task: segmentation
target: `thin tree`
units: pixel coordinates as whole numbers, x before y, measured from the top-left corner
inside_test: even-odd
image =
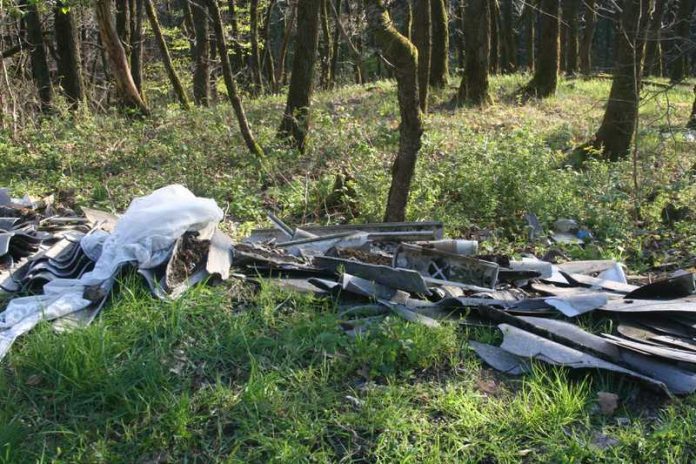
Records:
[[[233,75],[226,42],[222,20],[217,0],[208,0],[208,5],[216,38],[216,42],[221,61],[223,76],[227,90],[228,96],[231,103],[240,128],[240,131],[247,147],[252,154],[260,157],[264,155],[262,148],[255,140],[248,122],[245,112]]]
[[[122,100],[124,105],[129,108],[137,110],[144,115],[149,114],[149,110],[142,98],[136,87],[131,74],[127,57],[124,48],[121,43],[115,28],[111,10],[111,2],[108,0],[95,0],[95,9],[97,22],[99,26],[100,39],[104,49],[111,72],[114,78]]]
[[[338,22],[335,22],[332,45],[333,43],[333,49],[331,53],[330,76],[330,87],[334,87],[336,84],[338,69],[338,59],[340,51],[340,30]],[[336,5],[334,6],[331,0],[327,0],[331,6],[331,8],[337,11],[341,11],[341,6],[342,0],[336,0]]]
[[[602,123],[593,140],[580,149],[586,151],[601,151],[605,158],[611,161],[619,160],[628,154],[636,129],[641,82],[641,77],[646,30],[651,6],[649,0],[626,0],[623,5],[623,9],[618,26],[619,30],[616,36],[616,62],[611,90]]]
[[[304,151],[306,136],[309,128],[310,118],[310,102],[313,90],[314,73],[318,44],[319,20],[319,12],[321,0],[300,0],[298,6],[296,41],[296,46],[286,106],[278,133],[279,138],[292,138],[294,144],[300,151]]]
[[[43,31],[36,1],[21,0],[20,5],[24,7],[26,12],[24,18],[27,34],[27,40],[30,51],[31,65],[32,75],[37,87],[39,96],[41,112],[50,112],[52,107],[53,91],[52,93],[51,81],[46,52],[43,40]]]
[[[535,69],[535,38],[537,14],[536,13],[536,0],[526,0],[523,13],[525,25],[525,41],[526,51],[527,67],[530,72],[533,73]]]
[[[330,74],[331,64],[332,40],[328,16],[328,9],[327,5],[330,0],[321,0],[320,13],[320,19],[322,34],[322,38],[320,50],[321,60],[320,84],[322,88],[327,89],[330,85]]]
[[[278,87],[285,81],[286,69],[286,58],[290,40],[296,19],[298,0],[289,2],[289,15],[286,20],[285,27],[278,60],[278,63],[276,67],[276,73],[275,80]]]
[[[421,110],[426,114],[428,107],[428,93],[431,62],[432,35],[431,14],[431,9],[430,0],[414,0],[414,17],[411,36],[412,40],[418,51],[418,76],[419,102]]]
[[[489,63],[489,70],[491,74],[498,74],[499,70],[500,57],[501,53],[500,32],[500,9],[498,0],[494,0],[490,8],[490,16],[489,20],[491,32],[490,35],[491,45]]]
[[[515,37],[514,4],[514,0],[503,0],[501,11],[502,20],[501,20],[503,36],[501,60],[502,68],[502,73],[514,73],[517,68],[517,53]]]
[[[250,0],[250,40],[251,48],[250,65],[254,87],[254,91],[257,95],[263,92],[263,80],[261,72],[261,63],[259,43],[259,28],[258,23],[259,15],[258,8],[259,0]]]
[[[82,74],[80,54],[80,45],[73,8],[62,0],[58,0],[54,7],[54,24],[56,40],[56,45],[59,82],[64,91],[71,108],[76,109],[84,98],[84,86]]]
[[[165,68],[171,84],[182,108],[185,109],[190,109],[190,103],[185,90],[174,67],[167,44],[160,27],[156,11],[151,0],[142,0],[145,4],[146,12],[152,29],[159,46]]]
[[[695,98],[692,107],[691,115],[688,123],[687,124],[687,128],[691,129],[696,130],[696,87],[695,85],[694,90]]]
[[[394,27],[382,0],[366,0],[366,12],[368,27],[387,60],[393,65],[397,83],[397,91],[401,121],[400,126],[399,149],[392,168],[392,178],[385,215],[385,221],[404,221],[411,183],[415,168],[418,152],[421,146],[421,138],[423,130],[421,112],[419,107],[418,86],[418,53],[416,47]]]
[[[241,69],[243,58],[243,50],[239,41],[240,34],[239,29],[239,22],[236,9],[236,0],[228,0],[228,16],[231,27],[231,37],[233,54],[233,58],[231,63],[235,72]]]
[[[696,0],[679,0],[679,6],[676,19],[676,24],[674,25],[675,35],[674,48],[673,52],[675,55],[670,74],[670,78],[672,82],[678,82],[684,79],[687,73],[687,65],[688,51],[690,47],[689,34],[695,7],[696,7]]]
[[[568,75],[574,75],[578,70],[578,56],[579,52],[578,45],[579,36],[578,25],[578,4],[580,0],[567,0],[564,2],[567,12],[565,16],[568,26],[566,49],[566,65],[565,70]]]
[[[261,68],[265,71],[267,83],[272,90],[276,88],[274,56],[272,50],[273,49],[270,30],[273,11],[276,4],[276,0],[271,0],[268,4],[264,17],[263,32],[262,38],[264,43],[263,51],[261,59]]]
[[[456,100],[457,105],[469,104],[482,106],[491,103],[489,91],[489,80],[490,32],[491,9],[493,0],[469,0],[465,12],[465,42],[466,46],[465,61],[465,69],[457,95]]]
[[[135,84],[142,96],[143,64],[143,34],[144,0],[129,0],[131,13],[130,24],[131,56],[130,54],[131,73]]]
[[[123,46],[127,57],[130,56],[130,12],[129,2],[126,0],[117,0],[114,2],[115,6],[115,22],[117,34],[121,41],[122,46]]]
[[[192,52],[194,61],[193,82],[193,94],[196,105],[205,106],[209,104],[211,95],[210,86],[209,47],[210,47],[208,17],[205,6],[204,0],[197,0],[190,5],[195,37]]]
[[[535,73],[532,79],[523,89],[524,94],[539,98],[544,98],[555,94],[558,82],[559,60],[559,38],[560,16],[560,0],[540,0],[540,15],[539,26],[540,30],[539,45],[539,50],[536,57]]]
[[[592,66],[592,46],[597,23],[597,19],[596,0],[585,0],[584,19],[584,25],[579,52],[580,68],[583,75],[588,76],[591,74]]]
[[[667,0],[655,0],[655,6],[650,20],[646,45],[645,58],[643,69],[643,76],[663,76],[662,39],[663,19]]]
[[[430,0],[431,10],[432,44],[429,83],[434,87],[443,87],[448,83],[449,68],[448,64],[449,58],[449,36],[447,6],[444,0]]]

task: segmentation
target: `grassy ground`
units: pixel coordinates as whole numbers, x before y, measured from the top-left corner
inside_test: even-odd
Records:
[[[496,333],[451,325],[435,330],[390,318],[372,334],[355,340],[343,336],[332,304],[265,286],[251,299],[237,284],[195,289],[173,304],[154,301],[135,277],[126,277],[103,315],[88,329],[58,336],[45,324],[17,343],[0,368],[0,459],[9,462],[520,462],[686,462],[696,460],[696,402],[691,398],[668,400],[619,377],[601,373],[588,375],[540,366],[522,379],[501,377],[482,366],[468,346],[467,339],[496,340]],[[609,86],[608,81],[564,81],[556,98],[520,107],[507,97],[525,76],[493,79],[497,104],[485,110],[448,108],[446,93],[435,95],[414,185],[409,219],[443,219],[448,235],[483,235],[485,248],[508,251],[526,248],[522,214],[533,210],[547,226],[558,217],[574,217],[588,226],[599,240],[585,250],[567,250],[574,256],[620,258],[637,270],[668,262],[686,262],[696,248],[696,229],[692,218],[665,227],[659,215],[665,204],[695,207],[696,190],[693,180],[696,149],[679,131],[662,135],[685,124],[693,95],[686,89],[665,93],[649,88],[641,116],[636,190],[631,161],[610,166],[594,162],[582,173],[563,168],[564,152],[588,138],[597,127]],[[269,156],[261,161],[247,156],[227,105],[183,113],[171,106],[146,121],[128,121],[118,116],[56,118],[10,138],[0,138],[0,182],[17,192],[74,194],[77,203],[121,211],[131,198],[171,182],[182,182],[199,195],[212,196],[226,208],[237,234],[262,221],[265,208],[277,208],[289,222],[380,220],[388,182],[389,166],[397,143],[395,95],[390,82],[362,88],[350,87],[317,96],[312,140],[305,156],[283,148],[272,139],[282,108],[282,96],[248,102],[250,119]],[[618,393],[622,402],[614,416],[603,416],[596,403],[599,390]],[[339,172],[347,176],[356,201],[335,201],[330,191]],[[640,220],[634,214],[634,205],[641,204]]]

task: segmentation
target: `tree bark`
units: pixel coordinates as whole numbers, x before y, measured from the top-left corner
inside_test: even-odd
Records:
[[[264,45],[261,61],[261,66],[266,75],[266,79],[271,90],[276,88],[274,58],[272,50],[273,49],[271,41],[270,29],[273,9],[276,4],[276,0],[271,0],[269,3],[264,16],[263,33],[263,37],[262,37]]]
[[[691,129],[696,130],[696,87],[695,85],[694,90],[695,98],[692,106],[692,110],[690,118],[688,123],[687,124],[687,128]]]
[[[592,62],[591,58],[593,41],[597,23],[597,9],[596,0],[585,0],[584,21],[584,27],[580,46],[579,55],[581,73],[586,76],[590,75],[592,71]]]
[[[259,94],[263,92],[263,82],[260,65],[259,35],[258,18],[259,15],[258,10],[258,0],[250,0],[250,38],[251,48],[250,65],[254,87],[254,93]]]
[[[53,94],[45,47],[44,47],[42,26],[36,2],[24,0],[19,4],[24,7],[26,12],[25,21],[27,36],[27,40],[30,50],[30,54],[32,75],[37,87],[39,96],[41,112],[50,112],[52,108],[52,104]]]
[[[690,48],[689,39],[689,35],[694,9],[696,6],[696,0],[679,0],[679,6],[674,27],[676,37],[674,43],[674,48],[673,52],[675,55],[670,74],[670,78],[672,82],[678,82],[684,79],[687,74],[687,68],[688,56]]]
[[[59,82],[64,91],[71,108],[75,110],[84,99],[84,85],[82,75],[80,52],[80,44],[75,23],[73,7],[68,6],[64,0],[57,0],[54,9],[54,23],[56,39],[56,47],[58,55],[58,66]]]
[[[536,33],[535,35],[537,18],[536,9],[536,0],[528,0],[525,4],[523,12],[526,30],[525,29],[526,35],[525,42],[527,66],[529,72],[534,73],[535,67],[535,45]]]
[[[244,142],[251,153],[260,157],[264,155],[262,148],[255,140],[248,122],[245,112],[232,72],[220,11],[216,0],[207,0],[216,37],[216,42],[221,61],[223,75],[229,98],[236,116]]]
[[[116,31],[127,56],[130,56],[130,13],[128,0],[116,0],[115,5]]]
[[[663,76],[662,59],[662,23],[665,11],[667,0],[656,0],[649,26],[645,55],[646,55],[643,70],[643,76]]]
[[[320,13],[320,18],[322,33],[322,46],[320,47],[321,61],[320,84],[321,88],[325,89],[329,88],[330,79],[331,57],[332,48],[331,39],[331,34],[329,26],[327,3],[331,0],[321,0]]]
[[[517,53],[515,37],[514,10],[513,0],[503,0],[502,14],[503,34],[502,71],[509,74],[515,72],[517,68]]]
[[[539,98],[544,98],[555,94],[558,80],[559,62],[559,38],[560,16],[560,0],[540,0],[540,17],[539,26],[540,30],[539,49],[535,66],[535,73],[532,79],[522,91],[528,95]]]
[[[131,10],[131,17],[130,26],[131,52],[130,59],[132,76],[137,89],[142,95],[143,65],[143,30],[142,26],[143,22],[144,9],[143,0],[130,0]]]
[[[567,9],[567,14],[565,15],[568,26],[566,49],[566,72],[569,76],[577,73],[578,69],[578,4],[580,0],[566,0],[564,3]]]
[[[278,136],[282,138],[292,137],[295,146],[302,152],[305,147],[305,139],[309,129],[310,115],[310,102],[313,90],[314,71],[318,45],[319,21],[319,12],[321,0],[299,0],[298,9],[296,40],[296,46],[291,77],[286,106],[279,130]]]
[[[411,34],[413,42],[418,51],[418,78],[419,104],[422,112],[427,113],[428,107],[428,93],[431,62],[432,35],[431,12],[430,0],[414,0],[414,13],[413,30]]]
[[[334,6],[331,4],[337,28],[345,41],[352,56],[355,61],[355,75],[357,84],[362,84],[365,73],[363,67],[363,61],[360,49],[355,45],[352,42],[340,19],[340,15]],[[349,8],[350,3],[346,2],[346,7]]]
[[[385,221],[404,221],[411,183],[415,168],[418,152],[421,146],[421,138],[423,130],[418,93],[418,53],[415,46],[395,29],[382,0],[366,0],[366,11],[368,26],[387,60],[394,66],[397,83],[397,89],[401,121],[400,125],[399,150],[392,168],[392,178],[385,215]]]
[[[465,41],[466,46],[465,61],[465,71],[461,81],[456,100],[458,105],[469,104],[481,106],[491,103],[491,98],[489,92],[489,79],[490,33],[491,9],[493,0],[469,0],[465,13],[465,30],[466,34]]]
[[[491,31],[490,36],[490,48],[489,67],[490,73],[495,75],[499,73],[500,53],[500,32],[499,9],[499,4],[498,0],[494,0],[490,7],[490,13],[489,22]]]
[[[191,3],[192,16],[195,35],[195,42],[193,52],[194,57],[193,90],[194,100],[197,106],[209,106],[211,94],[210,89],[210,78],[209,55],[210,51],[208,17],[207,12],[202,0],[197,0]]]
[[[430,0],[431,10],[432,44],[430,71],[429,83],[432,87],[443,87],[447,85],[449,72],[448,66],[449,52],[449,40],[448,21],[447,6],[444,0]]]
[[[338,70],[338,60],[340,49],[340,29],[338,19],[335,23],[333,38],[333,49],[331,54],[330,77],[330,87],[335,87],[336,83],[337,76]],[[333,3],[330,3],[332,8],[336,8],[334,9],[340,13],[342,0],[336,0],[336,4],[334,7]],[[332,2],[332,0],[327,0],[328,2]]]
[[[641,82],[641,76],[645,38],[645,33],[648,20],[651,2],[647,0],[625,0],[619,24],[619,31],[616,37],[616,62],[613,81],[607,105],[602,123],[594,139],[589,145],[593,149],[602,151],[604,157],[611,161],[616,161],[624,157],[628,154],[636,128]]]
[[[95,9],[97,22],[99,26],[100,38],[110,67],[122,100],[126,107],[137,110],[144,115],[149,115],[149,110],[138,91],[132,77],[125,51],[117,34],[113,21],[111,9],[110,0],[95,0]]]
[[[179,102],[183,109],[190,109],[190,104],[184,88],[177,74],[172,61],[167,44],[160,27],[156,11],[151,0],[141,0],[144,2],[150,25],[160,48],[164,65],[170,81]]]
[[[286,23],[278,61],[276,68],[276,82],[279,87],[285,80],[286,68],[286,60],[290,39],[295,23],[298,5],[297,5],[299,0],[291,1],[289,7],[290,8],[289,17]]]

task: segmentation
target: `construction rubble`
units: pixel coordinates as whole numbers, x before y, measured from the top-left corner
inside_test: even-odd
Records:
[[[529,255],[517,260],[503,255],[481,254],[476,240],[444,239],[442,222],[393,223],[290,227],[270,213],[271,228],[254,230],[241,242],[235,242],[217,227],[224,216],[213,200],[198,198],[180,186],[169,186],[135,200],[121,217],[83,207],[81,216],[68,208],[56,208],[51,200],[11,199],[6,191],[0,190],[0,291],[13,297],[0,317],[0,359],[5,355],[14,340],[43,320],[51,320],[58,331],[89,324],[104,306],[120,272],[134,266],[157,298],[175,299],[196,283],[233,278],[256,282],[263,279],[283,288],[334,299],[344,331],[353,338],[372,330],[387,314],[432,327],[445,323],[498,326],[503,338],[499,347],[470,340],[470,346],[486,364],[511,376],[529,372],[532,360],[576,369],[613,371],[672,396],[696,391],[696,280],[691,272],[679,271],[658,280],[635,285],[628,282],[623,266],[613,260],[548,262]],[[555,226],[558,242],[582,242],[589,234],[566,222]],[[590,325],[604,328],[597,333],[582,328]]]

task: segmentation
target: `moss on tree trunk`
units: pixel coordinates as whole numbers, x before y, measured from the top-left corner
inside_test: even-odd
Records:
[[[382,0],[366,0],[366,11],[368,27],[387,60],[393,65],[397,83],[397,91],[401,120],[400,127],[399,150],[392,168],[392,178],[385,215],[385,221],[404,221],[411,182],[415,168],[417,156],[421,146],[422,126],[421,112],[419,108],[418,85],[418,53],[416,47],[394,27]]]
[[[427,112],[427,108],[429,81],[431,62],[432,34],[431,15],[431,9],[430,0],[414,0],[414,19],[412,25],[412,40],[418,51],[418,75],[419,101],[420,107],[423,112]]]
[[[477,105],[484,105],[492,102],[489,93],[489,73],[490,37],[490,25],[492,0],[469,0],[465,12],[465,42],[466,46],[465,63],[465,71],[457,95],[456,101],[458,105],[468,104]]]
[[[190,104],[184,88],[174,67],[167,44],[160,27],[156,11],[151,0],[143,0],[151,27],[159,46],[165,68],[171,84],[182,108],[186,109],[190,109]]]
[[[526,95],[540,98],[544,98],[555,94],[558,80],[559,62],[559,38],[560,16],[560,0],[540,0],[540,13],[539,26],[540,30],[539,49],[536,57],[535,72],[532,79],[523,90]]]
[[[319,24],[319,13],[321,0],[303,0],[298,3],[296,46],[286,106],[278,135],[282,138],[291,137],[295,146],[302,152],[305,146],[305,139],[309,128],[310,116],[310,102],[313,90],[314,72],[318,46]]]

